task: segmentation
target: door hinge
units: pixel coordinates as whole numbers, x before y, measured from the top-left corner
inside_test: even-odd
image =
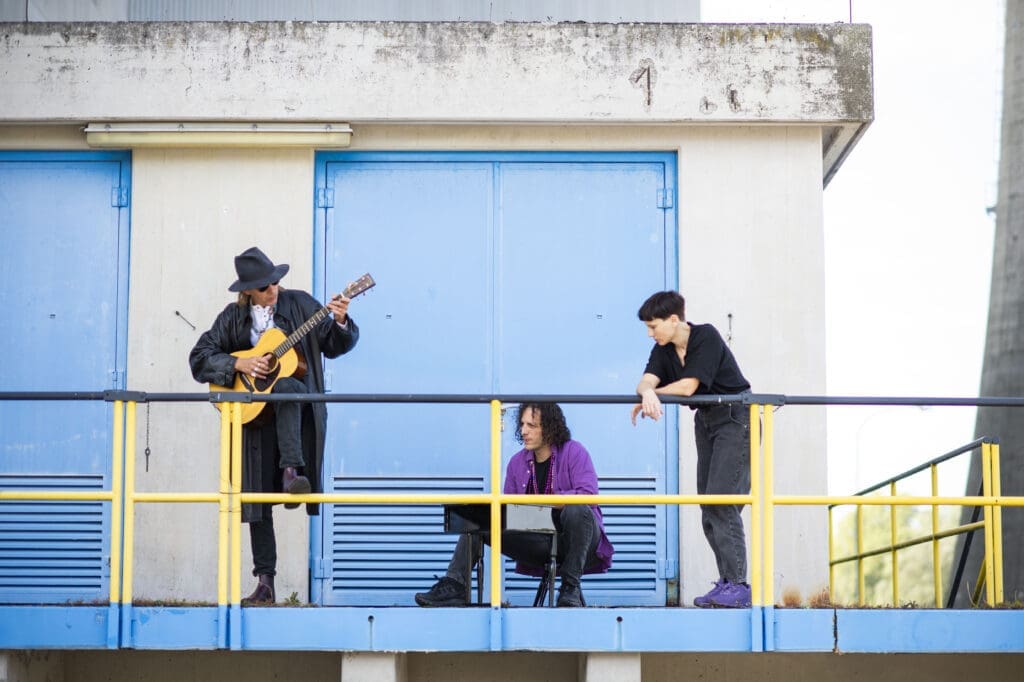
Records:
[[[334,208],[334,190],[331,188],[321,188],[317,190],[317,196],[316,200],[317,208]]]
[[[325,369],[324,374],[324,393],[331,393],[333,385],[333,371],[330,369]]]
[[[674,201],[674,188],[662,188],[657,191],[657,207],[663,209],[672,208]]]
[[[123,389],[125,380],[125,370],[118,370],[116,369],[111,371],[111,380],[113,389]]]
[[[327,570],[327,562],[322,558],[318,558],[313,561],[312,567],[313,577],[315,579],[325,579],[328,577]]]
[[[128,187],[123,185],[113,186],[111,192],[111,207],[128,207]]]
[[[663,579],[678,578],[678,561],[673,559],[658,559],[658,578]]]

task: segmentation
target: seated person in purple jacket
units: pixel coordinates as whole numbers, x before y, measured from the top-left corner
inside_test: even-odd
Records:
[[[589,454],[580,443],[573,441],[562,410],[554,403],[525,403],[519,406],[516,437],[525,447],[511,458],[507,468],[504,489],[505,494],[529,494],[590,495],[599,493],[598,478]],[[611,567],[613,548],[604,532],[602,514],[598,506],[565,505],[555,510],[555,524],[558,531],[558,563],[560,567],[561,581],[557,607],[578,607],[583,605],[579,578],[585,573],[604,573]],[[415,594],[415,601],[421,606],[466,606],[471,567],[477,563],[483,547],[464,534],[460,536],[446,574],[427,592]],[[541,576],[550,556],[550,535],[542,533],[504,531],[502,535],[502,553],[516,561],[516,573]],[[468,556],[471,543],[474,547],[474,557]],[[484,533],[483,540],[489,544],[489,534]]]

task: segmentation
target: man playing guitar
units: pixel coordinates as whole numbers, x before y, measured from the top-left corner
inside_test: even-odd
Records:
[[[287,264],[275,265],[259,248],[252,247],[235,258],[237,280],[228,289],[239,294],[237,302],[229,304],[218,316],[209,330],[201,335],[188,357],[195,380],[228,388],[244,378],[241,390],[257,390],[263,384],[267,392],[292,394],[324,391],[323,357],[332,359],[350,351],[358,341],[359,329],[348,313],[349,298],[339,295],[323,307],[308,293],[281,287],[279,281],[290,270]],[[319,493],[327,411],[324,403],[279,402],[262,410],[261,417],[243,425],[243,490],[247,492],[285,492],[293,494]],[[257,588],[242,604],[272,603],[275,599],[274,584],[277,556],[271,504],[244,504],[243,520],[249,523]],[[281,372],[285,360],[272,353],[245,352],[259,346],[264,335],[281,338],[288,333],[288,353],[296,351],[309,362],[304,375],[299,371]],[[308,514],[319,514],[319,505],[307,505]],[[286,505],[286,509],[300,506],[296,502]]]

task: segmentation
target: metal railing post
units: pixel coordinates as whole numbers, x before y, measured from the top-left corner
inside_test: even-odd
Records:
[[[835,575],[836,567],[834,563],[835,559],[834,538],[834,527],[833,529],[834,520],[833,507],[828,505],[827,510],[828,536],[828,550],[829,572],[829,595],[830,599],[834,599],[836,592],[836,580]]]
[[[761,458],[762,447],[761,442],[761,404],[751,404],[749,409],[750,415],[750,432],[751,512],[751,559],[750,574],[751,596],[751,651],[763,651],[765,646],[764,591],[764,543],[762,479]]]
[[[856,538],[857,556],[858,604],[862,606],[866,604],[866,586],[863,553],[864,552],[863,539],[863,505],[858,504],[856,508]]]
[[[750,459],[751,481],[751,589],[752,605],[756,607],[764,606],[763,591],[763,534],[761,462],[761,421],[760,416],[761,406],[757,404],[750,404]]]
[[[502,594],[501,583],[503,560],[501,552],[502,548],[501,525],[501,505],[499,501],[499,496],[502,492],[500,473],[501,449],[501,402],[493,399],[490,403],[490,470],[491,486],[490,517],[491,541],[491,607],[501,607],[501,598]]]
[[[764,543],[764,600],[767,607],[775,604],[774,593],[774,450],[773,446],[774,430],[773,419],[774,411],[771,405],[767,405],[764,411],[764,486],[763,490],[764,508],[764,516],[763,521],[765,538]]]
[[[231,443],[231,417],[228,405],[222,402],[219,406],[220,416],[220,432],[218,502],[218,544],[217,595],[218,617],[218,648],[228,647],[228,598],[230,569],[229,564],[229,545],[231,514],[231,471],[230,467]]]
[[[942,608],[942,589],[941,566],[940,548],[939,539],[937,536],[939,528],[939,509],[937,505],[931,505],[932,547],[933,571],[934,591],[934,599],[936,608]],[[936,463],[930,466],[932,496],[937,497],[939,493],[938,482],[938,471]]]
[[[119,400],[113,403],[111,498],[111,518],[109,595],[107,647],[113,649],[119,648],[120,640],[119,634],[120,614],[120,607],[122,599],[122,578],[123,546],[122,526],[124,495],[123,467],[124,453],[124,402]]]
[[[137,403],[129,400],[126,404],[124,476],[124,508],[123,533],[124,557],[122,567],[122,580],[121,639],[122,645],[131,645],[131,629],[133,589],[134,543],[135,501],[136,409]]]
[[[230,512],[231,517],[230,550],[230,630],[229,641],[231,649],[241,649],[241,575],[241,508],[242,436],[241,403],[230,403],[231,417],[231,458],[230,471],[231,489]]]
[[[995,603],[999,604],[1004,602],[1003,583],[1003,555],[1002,548],[1003,544],[1002,523],[1002,504],[1000,503],[993,507],[993,555]],[[1001,496],[1000,447],[999,442],[990,445],[992,496],[997,498]]]
[[[896,515],[897,505],[890,505],[890,543],[893,548],[891,552],[892,580],[892,598],[894,607],[899,607],[899,587],[898,556],[896,547],[897,541],[897,526]],[[897,497],[896,481],[890,482],[890,497]]]
[[[995,573],[993,551],[994,540],[993,525],[993,505],[985,504],[983,508],[985,536],[984,557],[984,575],[987,604],[992,607],[995,603]],[[992,494],[991,459],[991,444],[987,442],[982,444],[982,461],[983,495],[990,498]]]

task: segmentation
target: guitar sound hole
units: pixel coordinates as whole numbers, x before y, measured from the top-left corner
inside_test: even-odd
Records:
[[[258,391],[264,392],[274,385],[280,373],[280,364],[275,360],[272,367],[264,379],[257,378],[254,383]]]

